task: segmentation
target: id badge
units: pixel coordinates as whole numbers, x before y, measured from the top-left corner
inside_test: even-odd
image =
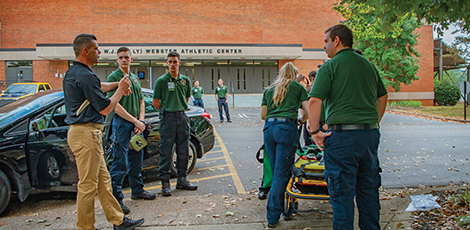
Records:
[[[171,93],[171,91],[175,91],[175,83],[173,82],[168,82],[168,89]]]

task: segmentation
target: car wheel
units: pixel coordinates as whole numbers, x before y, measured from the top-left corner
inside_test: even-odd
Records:
[[[196,164],[197,154],[197,150],[194,144],[190,141],[189,140],[190,145],[189,143],[188,160],[188,169],[187,167],[188,173],[192,171],[194,168]],[[176,168],[177,157],[175,149],[175,147],[174,146],[172,153],[173,164],[172,165],[171,173],[173,177],[176,176],[177,171]],[[174,176],[173,174],[174,172]]]
[[[38,168],[38,179],[42,182],[49,182],[58,181],[60,177],[60,167],[59,162],[56,157],[53,153],[47,152],[42,155],[39,161]]]
[[[8,178],[4,172],[0,170],[0,213],[1,213],[5,210],[9,203],[11,196],[11,186],[10,182]]]

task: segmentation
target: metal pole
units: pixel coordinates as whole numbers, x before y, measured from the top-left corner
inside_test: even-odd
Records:
[[[467,96],[467,82],[464,81],[464,120],[466,120],[466,112]]]
[[[442,81],[443,79],[443,46],[442,37],[440,40],[440,49],[439,66],[439,80]]]

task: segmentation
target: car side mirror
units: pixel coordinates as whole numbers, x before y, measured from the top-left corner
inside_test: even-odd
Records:
[[[31,122],[31,126],[33,131],[38,131],[46,129],[47,126],[46,121],[44,118],[41,118],[37,119]]]

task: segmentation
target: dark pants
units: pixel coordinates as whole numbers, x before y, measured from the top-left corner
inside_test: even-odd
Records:
[[[202,99],[194,99],[193,101],[193,105],[196,106],[198,106],[204,108],[204,104]]]
[[[362,229],[380,229],[379,221],[380,213],[379,188],[381,185],[381,179],[380,175],[381,169],[379,165],[378,152],[380,133],[378,129],[360,130],[332,131],[332,135],[325,139],[324,160],[325,158],[325,176],[328,182],[328,188],[333,211],[333,229],[350,230],[354,229],[354,198],[356,195],[356,202],[359,213],[359,227]]]
[[[131,187],[133,194],[139,194],[143,192],[143,179],[141,174],[143,157],[143,150],[139,151],[129,150],[128,146],[129,146],[130,139],[134,134],[134,124],[116,115],[115,116],[112,123],[112,134],[111,136],[112,140],[113,160],[110,171],[112,182],[113,194],[121,205],[123,199],[122,184],[125,177],[128,173],[129,186]]]
[[[189,120],[184,111],[179,112],[164,112],[163,118],[161,119],[160,136],[160,157],[158,178],[166,181],[170,179],[171,165],[173,162],[172,153],[174,145],[176,147],[177,161],[176,166],[178,178],[187,176],[189,143]]]
[[[291,175],[291,168],[294,163],[294,157],[297,146],[298,139],[299,133],[298,135],[297,127],[295,122],[277,121],[272,121],[270,122],[266,121],[264,129],[264,137],[265,145],[267,149],[267,153],[271,161],[272,171],[273,175],[272,184],[268,198],[267,207],[267,215],[268,223],[273,225],[277,223],[283,211],[286,216],[290,215],[291,210],[284,210],[284,197],[286,188]]]
[[[310,138],[310,136],[307,129],[307,123],[305,123],[300,127],[298,128],[303,130],[303,135],[302,135],[304,139],[304,145],[307,146],[314,144],[314,143]]]
[[[222,107],[224,107],[225,113],[227,120],[227,121],[231,121],[228,107],[228,103],[226,103],[226,98],[219,98],[218,101],[218,108],[220,119],[220,121],[222,121],[224,120],[223,117]]]

